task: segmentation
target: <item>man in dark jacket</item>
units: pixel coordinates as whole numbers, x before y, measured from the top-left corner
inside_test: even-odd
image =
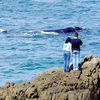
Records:
[[[78,38],[78,33],[74,33],[74,37],[71,41],[72,47],[72,54],[73,58],[72,56],[73,64],[73,70],[78,70],[79,68],[79,63],[80,49],[80,45],[82,45],[83,44],[81,40],[81,39]]]

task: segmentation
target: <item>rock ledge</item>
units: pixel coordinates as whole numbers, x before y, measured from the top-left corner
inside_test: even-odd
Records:
[[[70,72],[63,72],[63,67],[62,69],[60,68],[54,69],[50,71],[45,72],[42,74],[34,78],[31,82],[25,81],[21,83],[9,83],[9,82],[4,85],[6,86],[1,87],[0,90],[0,100],[100,100],[100,57],[99,57],[88,56],[83,59],[80,64],[81,68],[80,70],[76,71],[71,70]]]

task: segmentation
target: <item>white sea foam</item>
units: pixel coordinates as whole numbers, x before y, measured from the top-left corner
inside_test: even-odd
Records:
[[[32,36],[32,34],[27,33],[23,33],[22,36]]]
[[[56,32],[47,32],[41,31],[42,34],[49,34],[58,35],[58,33]]]
[[[2,29],[0,29],[0,33],[4,32],[8,32],[6,30]]]
[[[16,34],[13,36],[17,36],[26,37],[32,37],[33,35],[34,34],[24,33],[19,33],[21,34]]]

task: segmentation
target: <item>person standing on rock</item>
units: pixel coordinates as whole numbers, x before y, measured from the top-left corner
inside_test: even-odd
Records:
[[[73,70],[78,70],[79,68],[79,62],[80,50],[80,46],[84,43],[81,41],[82,40],[78,38],[78,33],[76,32],[74,33],[74,37],[71,41],[72,47],[72,58],[73,66]]]
[[[65,73],[67,71],[69,71],[70,58],[72,50],[72,46],[70,42],[71,42],[71,38],[69,37],[68,37],[65,42],[63,46],[64,56],[64,69]]]

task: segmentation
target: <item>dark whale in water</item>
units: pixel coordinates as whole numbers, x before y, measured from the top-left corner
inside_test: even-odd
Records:
[[[78,32],[83,30],[83,28],[79,27],[66,27],[68,28],[59,29],[49,30],[37,31],[33,31],[31,30],[27,32],[29,33],[25,33],[21,35],[23,36],[32,36],[34,34],[51,34],[55,35],[64,34],[71,33]]]
[[[69,27],[62,29],[50,30],[43,30],[43,32],[50,32],[63,33],[67,33],[74,32],[78,32],[82,30],[82,28],[80,27]]]

